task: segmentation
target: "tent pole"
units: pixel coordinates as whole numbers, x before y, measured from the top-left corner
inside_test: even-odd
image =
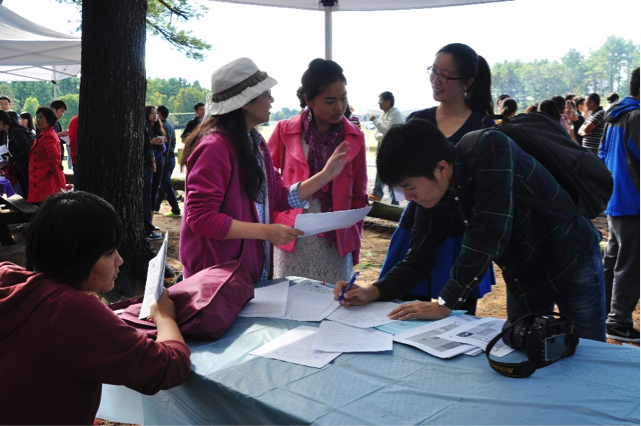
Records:
[[[327,7],[326,5],[325,10],[325,59],[330,60],[332,59],[332,7]]]

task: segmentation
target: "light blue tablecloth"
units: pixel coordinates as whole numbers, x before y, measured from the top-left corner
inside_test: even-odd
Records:
[[[317,324],[272,319],[238,318],[222,338],[213,342],[189,342],[192,353],[192,375],[185,385],[147,397],[120,386],[104,386],[102,404],[97,417],[116,421],[150,424],[478,424],[498,425],[509,424],[531,425],[640,424],[639,349],[631,346],[623,347],[581,339],[575,355],[535,372],[529,379],[506,378],[491,370],[484,355],[473,357],[463,355],[447,360],[435,358],[415,348],[395,343],[393,351],[379,353],[343,354],[321,370],[249,355],[251,351],[289,330],[301,325],[319,326]],[[509,354],[513,362],[524,359],[523,353]]]

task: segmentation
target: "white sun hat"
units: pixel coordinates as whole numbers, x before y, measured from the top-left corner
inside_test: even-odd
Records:
[[[207,96],[207,109],[208,115],[221,115],[235,110],[240,108],[277,84],[276,80],[260,70],[252,60],[248,58],[239,58],[218,69],[212,74],[211,81],[211,91]]]

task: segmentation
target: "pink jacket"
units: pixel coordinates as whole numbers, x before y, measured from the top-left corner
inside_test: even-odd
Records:
[[[232,260],[240,259],[249,272],[254,282],[258,281],[262,272],[264,261],[263,240],[253,239],[243,239],[225,240],[234,219],[246,222],[259,223],[258,214],[253,203],[249,198],[242,187],[235,151],[231,142],[224,132],[205,135],[187,161],[187,168],[185,184],[185,200],[181,234],[179,255],[183,268],[183,274],[186,278],[206,268]],[[269,211],[270,223],[274,223],[273,212],[291,208],[288,202],[289,188],[284,184],[279,173],[274,169],[268,149],[263,139],[261,149],[265,158],[269,199]]]
[[[333,181],[333,206],[335,211],[361,208],[368,205],[367,188],[367,171],[364,133],[345,118],[343,118],[345,133],[345,140],[349,142],[351,150],[348,155],[351,161],[347,164],[341,174]],[[280,121],[277,125],[269,140],[268,144],[275,167],[281,170],[285,183],[289,185],[308,179],[310,175],[310,169],[302,149],[301,137],[302,127],[302,114],[289,119]],[[339,255],[343,256],[352,251],[354,265],[359,263],[363,221],[349,228],[337,230],[337,243]],[[276,214],[275,223],[281,223],[293,227],[297,215],[302,213],[303,209],[293,209]],[[290,252],[294,250],[296,241],[279,247]]]

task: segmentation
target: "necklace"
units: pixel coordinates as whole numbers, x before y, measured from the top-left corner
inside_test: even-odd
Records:
[[[447,114],[443,112],[440,105],[437,108],[437,112],[444,116],[457,116],[465,114],[468,110],[467,106],[464,106],[463,110],[460,112],[452,114]]]

